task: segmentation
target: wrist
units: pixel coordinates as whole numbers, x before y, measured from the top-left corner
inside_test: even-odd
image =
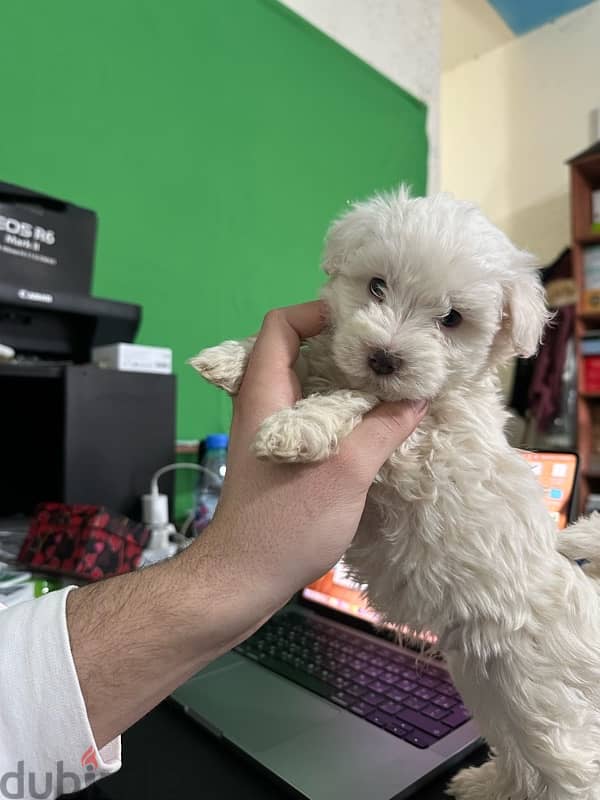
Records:
[[[172,560],[174,567],[173,580],[181,583],[181,575],[185,572],[184,604],[191,610],[192,617],[202,623],[198,627],[203,639],[202,650],[210,649],[213,658],[229,650],[248,637],[287,601],[288,597],[280,597],[274,592],[272,583],[261,574],[249,552],[240,548],[237,539],[233,543],[228,535],[230,527],[215,519],[196,541],[191,544],[180,556]],[[185,571],[176,565],[179,560],[186,560]]]

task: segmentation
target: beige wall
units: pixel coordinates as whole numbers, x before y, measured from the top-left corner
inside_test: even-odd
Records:
[[[563,161],[590,145],[589,111],[600,105],[600,0],[524,36],[513,39],[480,56],[443,72],[441,84],[441,188],[479,204],[495,223],[520,245],[534,252],[547,264],[569,241],[568,170]],[[443,36],[455,36],[461,33],[443,27]]]
[[[467,61],[480,57],[487,52],[513,39],[514,35],[488,0],[442,0],[442,42],[441,61],[442,71],[453,69]]]

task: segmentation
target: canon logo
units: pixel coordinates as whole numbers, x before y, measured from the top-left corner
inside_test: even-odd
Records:
[[[0,215],[0,232],[5,232],[26,239],[32,239],[47,245],[53,245],[55,242],[55,234],[54,230],[44,228],[40,226],[35,226],[27,222],[18,220],[17,219]]]
[[[30,301],[50,304],[53,303],[54,299],[52,294],[27,290],[28,289],[18,289],[18,297],[21,299]]]

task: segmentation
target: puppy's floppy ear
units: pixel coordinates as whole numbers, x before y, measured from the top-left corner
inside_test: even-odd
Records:
[[[503,287],[504,294],[501,325],[492,348],[492,359],[497,362],[515,356],[528,358],[536,354],[545,326],[552,316],[547,310],[544,291],[534,259],[530,254],[517,251],[516,268]]]

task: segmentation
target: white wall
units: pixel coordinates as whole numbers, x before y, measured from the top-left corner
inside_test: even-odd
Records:
[[[443,73],[441,87],[441,184],[443,189],[477,202],[497,225],[521,246],[533,251],[548,264],[569,241],[570,230],[568,171],[564,161],[589,146],[589,111],[600,104],[600,0],[532,32],[502,45],[478,58]]]
[[[428,106],[429,165],[429,191],[436,190],[439,182],[439,114],[440,38],[440,0],[280,0],[287,6]]]

